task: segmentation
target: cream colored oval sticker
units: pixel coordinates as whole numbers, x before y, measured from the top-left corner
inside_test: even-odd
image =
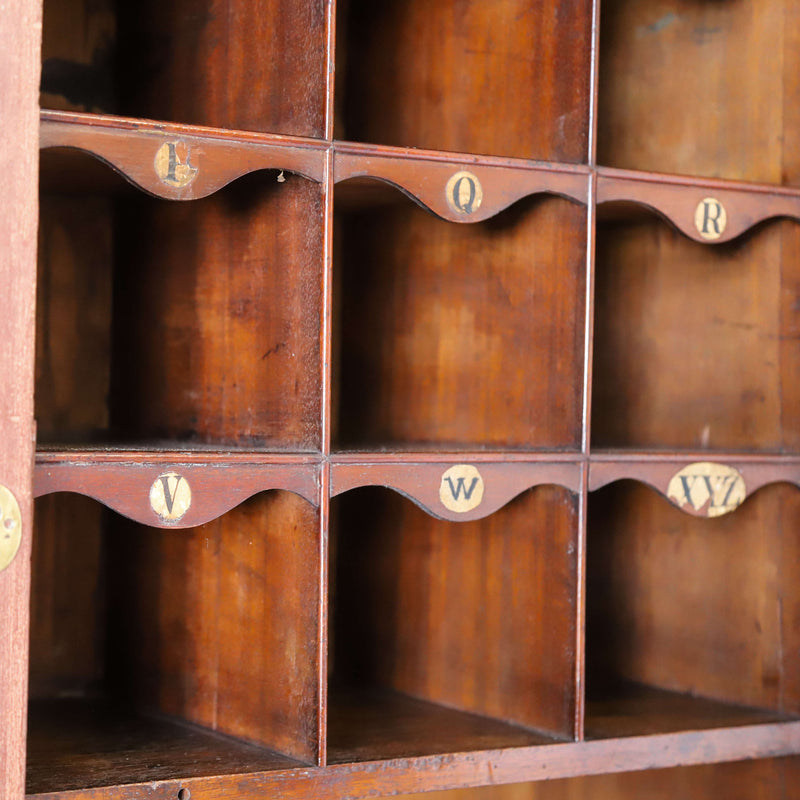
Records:
[[[477,176],[467,171],[458,171],[447,182],[445,191],[447,204],[454,212],[462,214],[470,214],[476,212],[481,205],[483,197],[483,192],[481,184]]]
[[[13,493],[6,487],[0,484],[0,571],[6,569],[14,559],[20,547],[22,535],[21,512],[17,501]]]
[[[746,486],[743,478],[737,469],[725,465],[708,462],[697,462],[689,465],[676,472],[669,482],[667,492],[668,498],[683,510],[698,516],[717,517],[735,510],[746,498]]]
[[[441,502],[448,510],[458,513],[466,513],[478,507],[482,503],[484,492],[484,481],[478,470],[473,465],[455,465],[446,470],[442,476],[439,492]]]
[[[164,521],[173,522],[182,518],[191,506],[192,494],[188,481],[181,475],[175,472],[168,472],[160,475],[152,484],[149,495],[151,509]]]
[[[190,164],[190,148],[185,142],[177,141],[175,142],[165,142],[157,151],[154,164],[156,173],[162,182],[177,188],[187,187],[196,177],[198,169]]]
[[[715,198],[707,197],[700,201],[695,211],[695,225],[701,237],[707,240],[715,240],[721,237],[727,226],[727,213],[721,202]]]

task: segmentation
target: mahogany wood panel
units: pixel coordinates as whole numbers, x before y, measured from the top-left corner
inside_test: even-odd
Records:
[[[318,749],[318,664],[320,585],[318,512],[304,500],[287,492],[272,492],[251,499],[219,520],[185,532],[162,531],[119,521],[108,538],[110,586],[108,681],[113,699],[144,709],[158,710],[249,741],[257,742],[305,762],[316,762]]]
[[[480,225],[458,226],[438,220],[410,204],[345,215],[337,220],[334,269],[339,278],[334,290],[334,446],[410,449],[428,447],[477,449],[579,449],[585,317],[585,210],[561,199],[531,199]]]
[[[38,457],[34,485],[34,495],[39,496],[56,492],[74,492],[94,498],[120,514],[146,525],[169,528],[190,528],[216,519],[259,492],[276,489],[290,490],[315,506],[319,495],[319,470],[314,464],[294,463],[274,457],[217,458],[216,463],[203,463],[202,455],[192,463],[185,460],[186,453],[124,453],[116,459],[103,459],[102,452],[95,455],[88,453],[83,457],[75,453],[49,454]],[[160,514],[151,501],[151,488],[165,475],[173,475],[190,487],[190,504],[181,517]],[[169,492],[169,506],[176,502],[179,486],[164,486],[162,493]]]
[[[247,0],[231,3],[214,0],[145,0],[134,5],[118,4],[118,48],[119,110],[126,115],[229,128],[321,137],[325,135],[327,12],[327,0]]]
[[[404,796],[397,800],[519,800],[640,800],[644,797],[660,800],[674,800],[678,798],[700,798],[723,797],[730,800],[773,800],[786,797],[785,789],[791,785],[791,770],[797,759],[773,759],[729,764],[679,768],[583,778],[576,778],[501,786],[492,786]]]
[[[113,112],[117,101],[116,90],[113,78],[117,28],[114,0],[43,0],[43,5],[41,103],[44,108]]]
[[[528,463],[518,462],[514,463],[477,461],[476,474],[463,479],[459,488],[459,475],[447,478],[448,470],[461,465],[473,465],[470,457],[432,463],[413,463],[391,464],[379,462],[358,461],[355,455],[353,463],[333,463],[331,473],[331,496],[364,486],[387,486],[412,500],[427,513],[439,518],[454,521],[465,521],[484,518],[494,513],[525,491],[541,484],[556,484],[577,493],[581,490],[581,464],[577,462],[548,463],[543,461]],[[468,493],[471,500],[476,490],[483,497],[473,509],[449,508],[443,504],[442,493],[451,501],[456,496],[463,501]]]
[[[321,446],[321,372],[320,336],[322,324],[322,198],[318,185],[289,174],[283,184],[256,174],[209,198],[186,204],[134,198],[120,210],[115,291],[115,350],[112,423],[116,437],[124,442],[163,439],[288,450],[318,450]]]
[[[774,186],[681,178],[676,176],[634,172],[601,168],[598,173],[597,203],[602,204],[617,201],[635,202],[653,209],[669,220],[683,233],[696,241],[716,244],[730,241],[757,224],[771,218],[784,216],[800,220],[800,195],[798,191]],[[725,211],[724,224],[717,222],[718,211],[716,205],[711,212],[714,220],[707,221],[702,218],[699,227],[696,220],[697,206],[710,196],[721,204]]]
[[[515,0],[488,3],[466,0],[455,6],[447,0],[385,4],[362,0],[350,0],[339,5],[337,32],[339,117],[336,138],[405,146],[585,163],[588,146],[592,4],[586,0],[564,2]]]
[[[118,117],[51,112],[42,112],[40,143],[41,148],[66,147],[75,148],[91,154],[112,166],[135,185],[154,195],[173,200],[199,199],[213,193],[234,180],[253,171],[264,169],[287,170],[321,183],[324,164],[324,145],[307,139],[238,132],[192,126],[149,122]],[[163,151],[163,164],[158,158]]]
[[[298,767],[297,762],[279,754],[223,736],[195,726],[154,717],[134,716],[97,701],[72,699],[33,703],[30,712],[28,749],[27,794],[40,794],[171,779],[178,775],[185,778],[230,773],[249,773]]]
[[[148,800],[174,800],[180,788],[186,788],[196,800],[223,795],[234,800],[269,795],[323,798],[329,800],[346,796],[355,800],[380,795],[390,784],[398,794],[531,781],[699,764],[776,757],[794,753],[800,745],[800,723],[782,723],[711,731],[659,735],[569,744],[542,745],[389,761],[379,766],[372,762],[250,774],[149,782],[128,787],[33,795],[46,800],[109,800],[120,795]]]
[[[683,513],[646,487],[626,482],[596,492],[590,497],[587,548],[587,677],[590,695],[604,692],[604,683],[621,679],[756,707],[795,713],[800,709],[796,676],[798,668],[798,547],[792,535],[800,513],[800,494],[795,487],[776,485],[763,488],[732,514],[714,519],[697,519]]]
[[[784,236],[794,243],[796,223],[781,221],[733,243],[710,248],[688,240],[656,219],[641,224],[605,225],[598,231],[597,248],[592,427],[592,443],[594,447],[679,448],[694,450],[778,451],[796,446],[798,438],[796,417],[800,350],[790,344],[797,328],[796,295],[798,263],[783,256]]]
[[[553,194],[572,199],[584,205],[588,202],[588,171],[566,165],[542,165],[537,168],[526,162],[507,159],[466,158],[451,154],[414,151],[392,148],[367,147],[343,142],[335,142],[334,178],[336,182],[362,177],[377,178],[395,186],[440,217],[455,222],[478,222],[496,215],[525,196],[541,193]],[[452,202],[458,189],[449,185],[451,176],[466,170],[475,184],[472,193],[473,197],[470,203]]]
[[[363,489],[347,493],[333,501],[335,528],[333,533],[331,579],[332,691],[340,686],[383,686],[443,705],[514,722],[567,737],[575,735],[575,665],[577,568],[574,556],[577,540],[577,498],[562,488],[539,486],[484,520],[460,523],[435,520],[404,498],[382,489]]]
[[[39,61],[41,42],[41,5],[33,0],[10,0],[0,5],[0,115],[4,133],[0,156],[0,289],[4,300],[0,323],[0,372],[3,376],[0,399],[0,481],[17,499],[21,517],[21,543],[15,558],[0,575],[0,752],[0,796],[5,800],[19,800],[24,794],[27,667],[29,648],[29,605],[32,520],[31,484],[34,429],[33,410],[37,199],[36,195]]]
[[[80,696],[99,689],[105,673],[106,580],[103,532],[104,511],[98,504],[84,497],[62,496],[38,499],[35,505],[35,533],[33,538],[29,680],[30,697]]]
[[[798,11],[792,2],[707,3],[702,0],[655,0],[645,3],[634,0],[604,0],[601,11],[598,119],[598,163],[610,166],[797,185],[798,145],[791,126],[795,92],[800,55],[795,29]]]
[[[427,755],[524,746],[552,743],[553,739],[520,727],[418,700],[408,696],[387,691],[372,690],[332,691],[329,705],[329,721],[328,764],[335,764],[417,757]]]

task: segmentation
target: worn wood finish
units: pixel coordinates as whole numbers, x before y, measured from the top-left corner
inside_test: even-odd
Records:
[[[336,142],[335,147],[335,178],[337,182],[364,177],[377,178],[395,186],[440,217],[455,222],[476,222],[488,219],[528,195],[543,193],[559,195],[586,205],[588,184],[586,170],[553,165],[532,166],[529,162],[496,159],[460,158],[453,153],[450,161],[443,161],[447,154],[365,146],[344,142]],[[449,187],[449,178],[462,170],[468,173],[467,179],[476,184],[465,198],[454,198],[454,188]]]
[[[116,335],[112,425],[117,437],[129,441],[169,439],[286,450],[316,450],[320,449],[321,359],[320,352],[322,268],[321,197],[318,185],[290,174],[282,184],[255,174],[215,196],[184,205],[152,200],[132,201],[121,210],[124,227],[120,230],[115,295]]]
[[[467,521],[487,517],[527,490],[541,484],[556,484],[577,493],[581,487],[581,465],[576,462],[547,463],[543,461],[530,463],[478,462],[474,465],[477,474],[464,478],[460,472],[447,477],[454,466],[473,465],[469,457],[435,463],[417,463],[409,462],[398,464],[360,462],[352,462],[334,463],[332,467],[331,488],[332,496],[363,486],[387,486],[412,500],[427,513],[439,518],[454,521]],[[471,499],[476,491],[483,497],[474,508],[449,508],[443,504],[442,493],[447,501]]]
[[[173,800],[180,788],[187,788],[194,798],[225,796],[237,800],[268,794],[303,797],[311,795],[328,800],[346,796],[357,800],[378,795],[390,784],[398,794],[508,783],[681,766],[783,756],[796,751],[800,737],[800,722],[738,728],[566,744],[542,745],[389,761],[377,768],[374,762],[351,765],[333,765],[324,769],[304,768],[297,770],[144,783],[125,789],[146,800]],[[118,796],[118,788],[35,795],[42,800],[103,800]]]
[[[433,218],[410,204],[347,215],[338,221],[335,260],[339,276],[334,303],[340,371],[334,374],[334,393],[339,415],[334,421],[334,443],[339,447],[411,449],[430,446],[470,449],[579,449],[584,336],[585,210],[560,199],[524,202],[482,225],[455,226]],[[550,308],[546,317],[537,311]]]
[[[418,757],[424,755],[453,753],[479,749],[497,749],[553,743],[554,739],[524,728],[415,699],[406,695],[378,689],[332,691],[329,704],[329,723],[328,764],[339,764]]]
[[[109,164],[135,185],[156,196],[176,200],[191,200],[208,196],[245,174],[262,169],[287,170],[321,183],[324,163],[324,146],[314,140],[240,132],[233,133],[222,130],[183,125],[146,122],[119,117],[99,117],[94,115],[68,114],[50,111],[41,114],[40,144],[41,148],[70,147],[87,152]],[[158,154],[166,146],[167,173],[158,170]],[[174,162],[170,173],[170,154]]]
[[[386,686],[430,701],[570,737],[574,735],[575,702],[574,671],[576,568],[573,557],[577,534],[577,501],[571,493],[557,487],[538,487],[486,519],[460,524],[435,520],[407,500],[383,489],[361,489],[336,498],[335,569],[331,616],[333,644],[332,686]]]
[[[800,191],[775,186],[685,178],[676,176],[600,168],[598,172],[597,203],[632,202],[652,209],[665,217],[685,235],[699,242],[719,244],[732,240],[759,223],[777,217],[789,217],[800,221]],[[716,219],[706,221],[698,227],[695,217],[698,204],[710,197],[720,202],[725,210],[725,225],[716,236]]]
[[[792,2],[761,3],[751,0],[733,5],[690,0],[656,0],[644,4],[633,0],[603,0],[601,16],[599,77],[598,162],[607,166],[797,185],[798,148],[791,125],[793,104],[800,55],[794,30],[798,11]]]
[[[110,572],[116,577],[110,588],[108,679],[112,698],[124,703],[173,715],[274,749],[305,762],[316,762],[318,746],[317,670],[319,631],[319,557],[317,512],[307,501],[287,492],[272,492],[253,498],[218,521],[187,531],[169,532],[119,522],[108,542]]]
[[[192,0],[146,0],[134,6],[118,5],[118,56],[119,110],[127,115],[237,129],[320,137],[325,134],[326,76],[326,3],[321,0],[269,0],[249,0],[232,4],[207,0],[200,4]]]
[[[800,508],[800,494],[795,487],[780,485],[763,488],[732,514],[715,519],[698,520],[677,510],[650,489],[626,482],[593,493],[589,506],[587,600],[587,651],[589,688],[622,679],[739,704],[796,713],[798,709],[797,680],[797,545],[785,532],[794,528]]]
[[[598,233],[597,248],[592,435],[593,447],[671,448],[692,450],[779,451],[797,444],[796,406],[791,403],[800,369],[798,348],[786,347],[785,337],[794,335],[796,313],[790,312],[798,266],[782,257],[783,236],[793,236],[794,222],[780,221],[737,242],[711,248],[686,239],[658,220],[641,223],[603,226]]]
[[[249,773],[291,769],[299,766],[296,761],[263,748],[237,741],[191,725],[154,717],[135,716],[96,700],[72,700],[33,702],[30,713],[27,790],[29,795],[138,783],[142,780],[168,780],[177,773],[186,778],[217,775],[221,770],[232,773]]]
[[[587,161],[590,77],[591,2],[574,0],[568,2],[508,0],[488,4],[472,0],[454,5],[444,0],[382,5],[365,0],[351,0],[341,4],[337,29],[337,51],[345,55],[338,78],[339,112],[338,138],[395,145],[580,163]]]
[[[0,482],[14,494],[22,514],[22,540],[15,558],[0,575],[0,716],[0,797],[16,800],[23,795],[25,776],[25,745],[29,624],[29,607],[32,518],[31,483],[34,430],[33,413],[37,197],[37,101],[39,74],[38,60],[41,41],[41,5],[30,0],[11,0],[0,5],[0,118],[5,133],[0,151],[0,287],[4,300],[0,323],[0,374],[4,375],[0,396]]]

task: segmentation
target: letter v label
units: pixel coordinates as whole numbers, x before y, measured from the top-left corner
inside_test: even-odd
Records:
[[[167,522],[174,522],[182,518],[191,506],[192,496],[191,490],[187,480],[181,475],[175,472],[168,472],[158,476],[151,486],[149,497],[151,507],[161,520]]]

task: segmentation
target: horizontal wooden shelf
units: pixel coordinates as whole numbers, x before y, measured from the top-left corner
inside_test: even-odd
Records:
[[[328,729],[328,763],[332,765],[359,762],[381,761],[477,750],[495,750],[553,743],[557,740],[549,736],[497,720],[445,707],[387,690],[331,691],[329,696]]]
[[[277,753],[196,726],[165,719],[120,712],[98,701],[70,699],[62,700],[32,701],[30,708],[28,726],[27,793],[34,795],[166,780],[178,775],[188,779],[229,773],[238,774],[291,769],[301,765],[297,761]]]
[[[783,217],[800,220],[800,189],[762,184],[650,173],[600,167],[597,171],[597,205],[622,203],[635,205],[634,216],[640,215],[642,207],[649,208],[664,217],[688,237],[702,243],[720,244],[736,238],[755,226],[769,219]],[[601,219],[609,216],[609,212],[601,210]],[[614,217],[626,217],[623,212]]]
[[[687,694],[663,690],[637,684],[621,684],[597,699],[589,698],[586,703],[585,722],[585,739],[590,740],[619,738],[754,726],[758,728],[789,722],[800,724],[800,719],[785,714],[725,703]]]

